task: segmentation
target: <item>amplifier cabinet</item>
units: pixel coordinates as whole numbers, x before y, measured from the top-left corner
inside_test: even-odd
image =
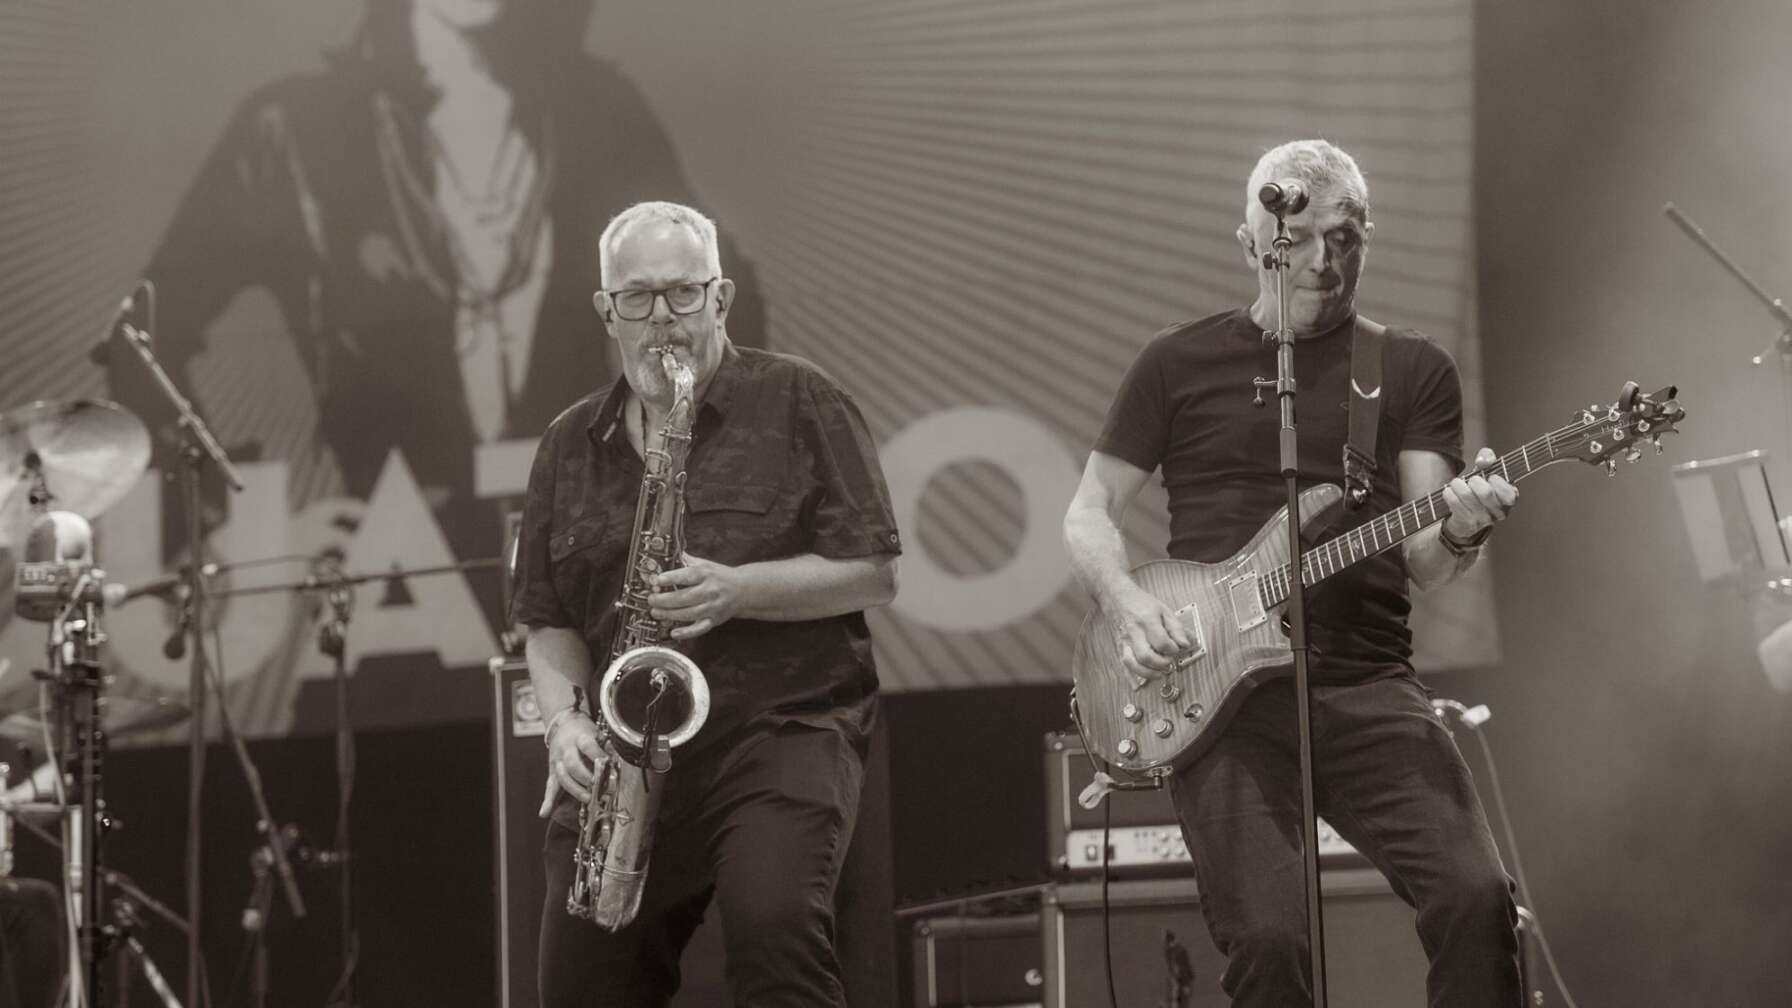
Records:
[[[1039,913],[996,916],[942,916],[916,922],[913,935],[914,1008],[1040,1008],[1045,984]]]
[[[1426,960],[1413,925],[1413,913],[1374,869],[1327,869],[1322,875],[1327,962],[1328,1003],[1337,1008],[1416,1008],[1425,1004]],[[1192,878],[1121,880],[1109,885],[1109,921],[1116,998],[1120,1005],[1171,1005],[1169,955],[1185,954],[1194,976],[1189,1007],[1227,1004],[1219,983],[1226,963],[1214,947],[1200,914],[1197,890]],[[1045,1008],[1086,1008],[1107,1003],[1100,881],[1062,883],[1048,896],[1042,913],[1041,932],[1046,979]]]
[[[536,967],[541,915],[546,895],[541,866],[541,853],[545,836],[545,822],[535,816],[546,785],[546,758],[542,740],[544,727],[524,660],[493,658],[490,663],[493,693],[493,751],[497,897],[498,1004],[503,1008],[537,1008],[539,1001]]]
[[[1049,732],[1044,737],[1048,860],[1055,875],[1072,878],[1099,875],[1102,868],[1103,809],[1085,810],[1076,799],[1092,780],[1094,770],[1080,738],[1073,732]],[[1190,871],[1190,859],[1167,788],[1110,792],[1104,802],[1109,806],[1107,865],[1110,875],[1127,877],[1183,875]],[[1319,855],[1325,867],[1364,867],[1368,862],[1322,819],[1318,822]]]

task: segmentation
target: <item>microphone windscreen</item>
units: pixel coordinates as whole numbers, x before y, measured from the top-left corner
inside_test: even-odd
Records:
[[[26,538],[23,560],[27,562],[51,562],[55,563],[86,562],[91,563],[93,534],[90,524],[79,515],[65,511],[49,511],[38,516],[31,525]]]

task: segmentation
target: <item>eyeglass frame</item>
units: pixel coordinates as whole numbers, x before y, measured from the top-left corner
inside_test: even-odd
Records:
[[[610,309],[615,311],[617,318],[626,321],[644,321],[652,317],[659,301],[664,298],[668,311],[674,316],[685,317],[699,313],[708,304],[710,287],[724,278],[718,275],[699,282],[684,282],[660,288],[643,289],[639,288],[603,289],[599,291],[608,300]],[[646,313],[636,318],[630,318],[623,315],[616,297],[622,294],[650,294],[651,298]],[[690,310],[680,311],[673,305],[669,296],[669,291],[688,286],[699,286],[703,292],[702,299]]]

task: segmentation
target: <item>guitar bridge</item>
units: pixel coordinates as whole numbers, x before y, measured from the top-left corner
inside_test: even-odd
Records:
[[[1258,588],[1258,576],[1255,569],[1243,571],[1227,580],[1225,584],[1238,632],[1244,632],[1267,622],[1267,617]]]

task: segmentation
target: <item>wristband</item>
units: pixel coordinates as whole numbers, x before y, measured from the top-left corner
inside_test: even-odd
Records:
[[[570,715],[589,716],[575,703],[560,710],[549,719],[544,730],[544,746],[551,746],[551,739],[554,731],[562,721]]]
[[[1491,533],[1492,525],[1486,526],[1465,540],[1456,538],[1449,530],[1446,522],[1440,524],[1439,538],[1445,549],[1454,556],[1460,557],[1480,548]]]

